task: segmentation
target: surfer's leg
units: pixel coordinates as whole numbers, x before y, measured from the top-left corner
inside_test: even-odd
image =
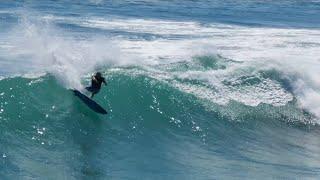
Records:
[[[92,99],[94,95],[98,93],[100,89],[91,87],[89,87],[87,88],[89,89],[85,88],[92,93],[91,96]]]
[[[90,86],[88,87],[85,88],[85,89],[90,92],[94,91],[92,90],[94,89]]]

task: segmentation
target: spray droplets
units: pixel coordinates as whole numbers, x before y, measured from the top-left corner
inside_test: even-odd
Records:
[[[41,128],[43,129],[38,128],[37,131],[38,134],[43,135],[46,129],[47,128]]]
[[[31,139],[36,141],[37,142],[38,142],[42,145],[46,144],[44,140],[42,140],[46,137],[45,135],[46,129],[45,127],[41,128],[36,128],[36,126],[34,126],[32,127],[37,130],[36,131],[37,134],[33,136],[32,137]]]

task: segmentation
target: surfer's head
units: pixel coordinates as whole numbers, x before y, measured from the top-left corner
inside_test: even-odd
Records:
[[[98,77],[102,77],[102,74],[100,72],[96,72],[96,76]]]

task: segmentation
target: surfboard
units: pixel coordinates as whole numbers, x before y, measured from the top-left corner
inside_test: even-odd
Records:
[[[80,92],[80,91],[74,89],[71,91],[73,91],[75,96],[79,97],[80,100],[86,104],[89,108],[98,113],[103,114],[107,114],[107,111],[101,106],[93,100]]]

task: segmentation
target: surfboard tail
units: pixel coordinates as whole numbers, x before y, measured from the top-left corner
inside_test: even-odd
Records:
[[[79,97],[80,100],[82,100],[82,102],[86,104],[89,108],[98,113],[103,114],[107,114],[107,111],[101,106],[93,100],[85,95],[83,94],[79,91],[75,89],[72,90],[75,96]]]

